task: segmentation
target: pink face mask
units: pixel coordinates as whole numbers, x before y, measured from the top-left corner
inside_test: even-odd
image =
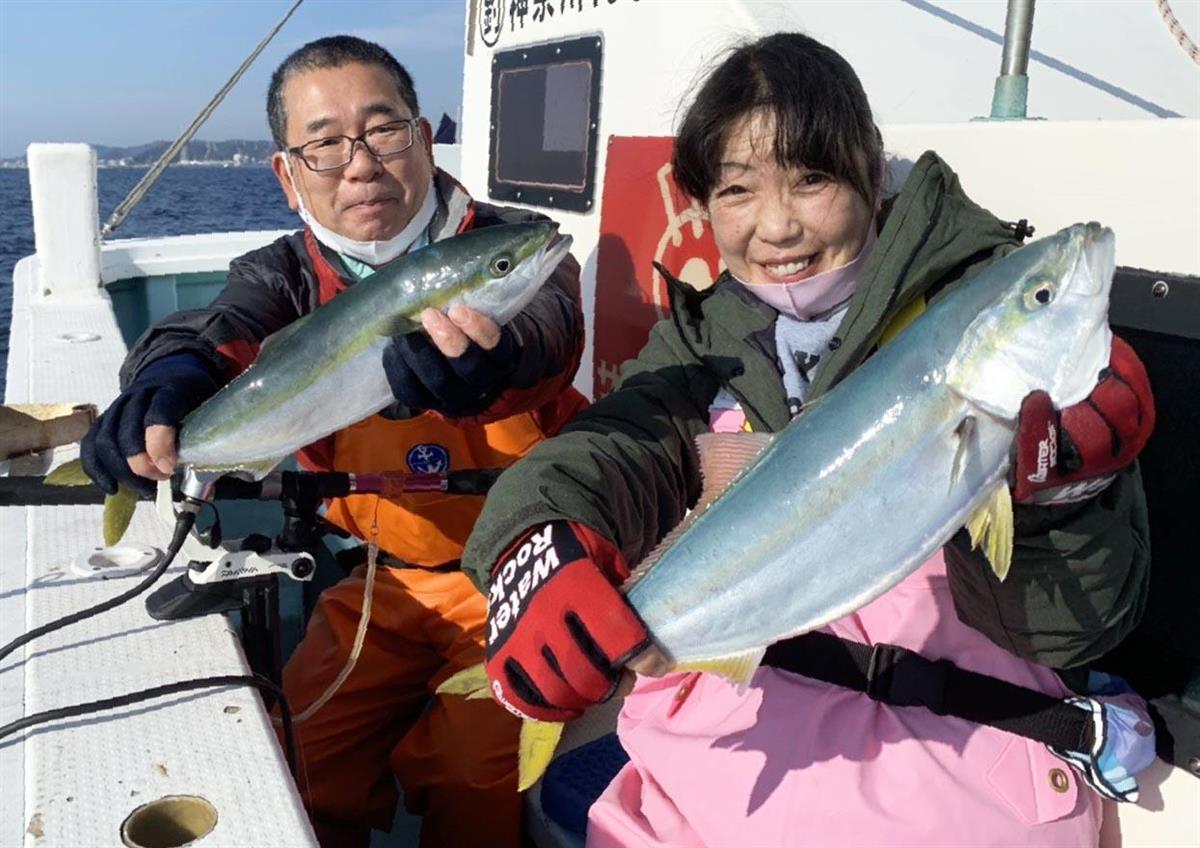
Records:
[[[808,320],[825,313],[848,300],[855,291],[863,269],[876,241],[875,227],[871,225],[866,240],[857,257],[845,265],[818,274],[798,282],[782,284],[752,284],[737,280],[753,295],[781,313],[803,320]]]

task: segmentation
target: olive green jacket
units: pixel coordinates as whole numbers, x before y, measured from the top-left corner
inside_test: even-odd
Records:
[[[671,316],[655,325],[645,348],[623,368],[620,385],[503,474],[491,492],[464,553],[463,566],[482,589],[502,551],[529,526],[554,518],[581,522],[614,541],[628,562],[635,565],[683,516],[699,495],[701,478],[693,439],[708,429],[708,407],[722,386],[738,398],[754,430],[775,432],[791,420],[774,347],[775,312],[726,276],[703,293],[674,281]],[[1060,669],[1090,661],[1114,646],[1138,621],[1146,598],[1149,558],[1145,503],[1136,469],[1129,470],[1093,501],[1064,507],[1017,507],[1014,560],[1008,579],[1001,584],[960,533],[946,548],[947,570],[959,617],[1008,650]],[[868,356],[897,314],[918,299],[929,299],[1020,245],[1011,227],[965,197],[954,172],[933,153],[925,153],[916,164],[890,208],[847,313],[810,388],[809,400],[832,388]]]

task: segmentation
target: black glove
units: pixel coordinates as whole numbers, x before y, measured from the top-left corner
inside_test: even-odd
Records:
[[[441,353],[424,332],[414,332],[392,338],[384,351],[382,362],[392,392],[398,403],[412,414],[433,410],[452,418],[476,415],[486,410],[509,385],[517,363],[517,345],[511,329],[507,325],[502,327],[499,342],[490,350],[485,350],[472,340],[461,356],[448,357]]]
[[[192,354],[178,354],[157,359],[143,368],[92,426],[81,442],[81,460],[84,470],[100,488],[109,494],[114,494],[119,483],[124,483],[144,496],[153,496],[155,481],[134,474],[126,460],[145,451],[145,429],[152,425],[178,426],[185,416],[218,390],[219,385],[204,361]]]

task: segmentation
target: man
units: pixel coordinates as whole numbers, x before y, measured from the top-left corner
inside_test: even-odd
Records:
[[[307,227],[232,262],[225,289],[208,308],[177,313],[153,325],[130,352],[121,373],[123,391],[83,443],[85,468],[106,491],[120,481],[142,488],[169,475],[175,464],[175,431],[184,415],[252,362],[263,339],[311,311],[405,252],[469,229],[532,219],[531,213],[479,204],[433,162],[431,126],[420,114],[410,75],[386,50],[357,38],[337,36],[308,43],[286,59],[272,77],[268,97],[269,122],[278,149],[272,164],[282,190]],[[516,720],[491,701],[436,697],[433,690],[454,672],[482,661],[486,602],[457,567],[462,548],[481,507],[481,498],[422,492],[393,499],[362,495],[330,501],[325,517],[362,541],[377,540],[381,552],[369,628],[354,670],[326,703],[297,729],[302,777],[300,790],[324,845],[366,845],[371,827],[387,829],[393,820],[397,777],[409,810],[423,815],[422,845],[517,845],[521,807],[515,789]],[[360,472],[394,470],[423,472],[507,466],[553,432],[585,402],[570,386],[583,347],[577,264],[568,256],[526,309],[503,328],[472,310],[425,311],[422,333],[395,338],[384,353],[384,366],[397,401],[392,408],[302,450],[299,460],[308,468]],[[304,639],[284,670],[284,687],[294,712],[302,712],[323,695],[346,664],[364,601],[365,565],[321,595]]]

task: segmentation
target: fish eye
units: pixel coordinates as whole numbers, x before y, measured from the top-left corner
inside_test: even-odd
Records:
[[[1043,280],[1026,291],[1024,298],[1026,306],[1030,309],[1036,309],[1052,302],[1056,292],[1055,284],[1049,280]]]
[[[501,277],[506,275],[512,270],[513,264],[511,257],[506,254],[501,254],[493,259],[488,268],[494,277]]]

